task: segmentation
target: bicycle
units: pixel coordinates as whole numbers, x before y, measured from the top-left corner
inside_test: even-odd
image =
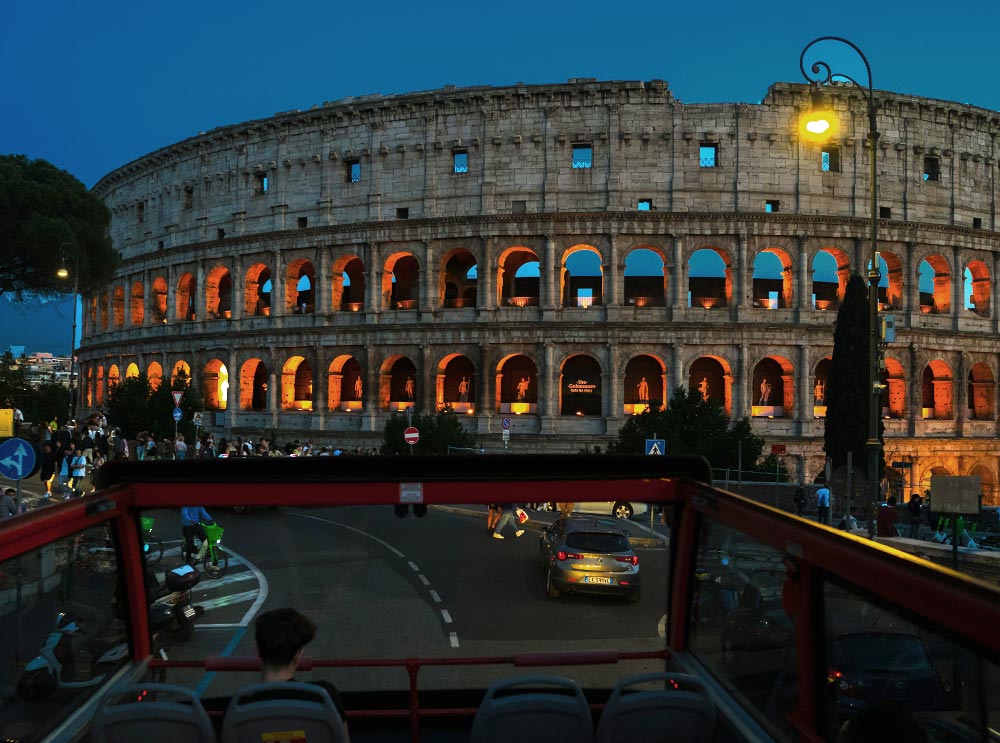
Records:
[[[201,523],[205,535],[194,561],[201,561],[205,572],[209,577],[216,578],[224,575],[228,568],[229,556],[221,547],[221,539],[224,533],[224,529],[216,524],[209,524]]]
[[[147,517],[140,518],[142,532],[143,550],[143,557],[146,565],[150,567],[154,566],[160,562],[164,552],[163,544],[161,540],[152,534],[153,527],[155,522],[153,518]]]

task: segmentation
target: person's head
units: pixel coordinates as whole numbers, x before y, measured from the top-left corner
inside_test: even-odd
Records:
[[[303,649],[316,635],[316,625],[308,618],[291,607],[266,611],[255,620],[255,638],[258,654],[261,659],[264,673],[287,668],[297,664]]]
[[[4,492],[7,496],[13,497],[17,494],[14,488],[7,487]]]
[[[895,496],[890,495],[887,500],[888,505],[891,506],[895,506],[896,504],[896,500]]]

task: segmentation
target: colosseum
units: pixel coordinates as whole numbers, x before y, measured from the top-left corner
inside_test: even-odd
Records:
[[[376,444],[390,413],[454,408],[486,448],[501,448],[501,419],[510,418],[512,451],[575,451],[613,441],[623,422],[681,385],[719,403],[734,420],[746,416],[768,443],[784,444],[793,476],[813,480],[823,469],[824,394],[836,311],[851,272],[868,270],[869,162],[866,104],[855,88],[835,84],[829,92],[844,118],[838,140],[820,147],[799,140],[796,121],[810,101],[806,85],[775,83],[759,104],[683,104],[662,80],[621,82],[574,79],[565,84],[454,88],[400,95],[350,98],[205,132],[137,159],[107,175],[93,188],[112,210],[112,238],[124,261],[113,282],[85,296],[81,366],[82,406],[97,409],[116,380],[145,372],[154,385],[183,371],[202,394],[210,425],[219,431],[268,430],[351,446]],[[996,501],[998,320],[997,145],[1000,113],[962,104],[878,91],[881,310],[895,318],[896,338],[885,350],[886,460],[910,463],[907,486],[925,488],[931,474],[980,475],[986,501]]]

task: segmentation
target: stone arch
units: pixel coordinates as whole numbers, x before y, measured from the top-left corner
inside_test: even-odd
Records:
[[[880,276],[878,294],[879,310],[903,310],[904,274],[904,263],[900,256],[892,252],[882,251],[879,255],[879,270]],[[867,269],[871,269],[871,261],[869,256],[864,263]],[[864,276],[867,286],[868,278]]]
[[[982,317],[991,317],[991,305],[990,300],[992,283],[989,269],[983,260],[974,259],[969,261],[964,270],[963,281],[964,291],[963,304],[965,308]]]
[[[108,292],[105,291],[100,294],[99,308],[100,330],[106,332],[109,328],[109,308],[108,310],[109,297]]]
[[[560,303],[562,307],[580,307],[599,306],[603,304],[603,258],[600,251],[594,246],[586,244],[577,244],[566,249],[560,259],[559,289]]]
[[[705,246],[692,251],[687,261],[688,271],[688,306],[709,309],[716,309],[728,307],[732,304],[732,273],[733,259],[729,252],[721,248],[712,246]]]
[[[253,263],[245,273],[243,296],[244,300],[244,316],[248,317],[269,315],[270,311],[273,292],[273,284],[271,270],[263,263]]]
[[[161,276],[154,278],[152,285],[151,302],[152,319],[155,324],[167,323],[168,319],[168,287],[166,279]]]
[[[468,248],[457,248],[446,253],[441,260],[442,269],[438,277],[438,294],[436,300],[440,306],[448,308],[461,308],[476,307],[478,300],[478,277],[479,267],[475,256]]]
[[[175,389],[178,382],[183,381],[186,386],[189,386],[191,381],[191,373],[190,366],[185,360],[179,360],[174,365],[171,372],[171,388]]]
[[[159,362],[154,361],[149,363],[147,370],[147,377],[151,388],[154,392],[159,389],[163,380],[163,369]]]
[[[790,417],[794,411],[794,368],[789,360],[779,355],[770,355],[760,360],[754,367],[751,376],[750,398],[753,402],[751,410],[753,416],[771,418]]]
[[[497,261],[497,299],[498,307],[513,306],[517,307],[536,306],[540,303],[540,261],[536,252],[530,248],[521,246],[511,246],[502,251]]]
[[[240,368],[239,387],[239,406],[241,410],[257,411],[261,412],[267,410],[268,400],[268,380],[269,376],[267,367],[264,361],[258,357],[253,357],[243,362]]]
[[[289,357],[285,362],[282,368],[280,388],[280,409],[285,410],[308,411],[313,409],[313,373],[312,364],[303,356],[295,355]]]
[[[930,278],[930,291],[925,291],[923,286],[919,287],[919,298],[920,311],[926,314],[945,314],[951,312],[951,271],[949,262],[942,256],[938,254],[930,254],[921,259],[918,265],[918,279],[922,285],[926,278],[926,265],[932,274]]]
[[[126,366],[125,376],[125,380],[129,379],[138,378],[140,375],[140,371],[138,366],[135,362],[131,362]]]
[[[918,491],[922,495],[929,494],[931,486],[931,478],[937,476],[952,476],[955,474],[951,468],[946,465],[939,463],[932,463],[924,465],[919,477],[915,479]]]
[[[328,368],[328,398],[327,402],[328,410],[333,411],[339,410],[347,412],[364,410],[364,374],[360,363],[353,354],[340,354],[331,361]]]
[[[228,318],[232,316],[232,279],[228,267],[219,265],[212,268],[208,273],[205,280],[205,296],[206,314],[208,318]]]
[[[885,369],[883,375],[883,382],[886,386],[881,395],[881,410],[882,416],[892,419],[901,419],[906,417],[907,411],[905,368],[901,362],[895,358],[887,355],[885,359]]]
[[[995,400],[996,380],[988,364],[981,361],[972,365],[968,374],[967,383],[967,403],[969,411],[968,415],[971,420],[996,420]]]
[[[816,309],[822,311],[837,311],[845,295],[847,283],[851,273],[849,252],[835,246],[824,246],[817,251],[813,257],[811,264],[812,298],[812,306]]]
[[[145,306],[144,287],[142,282],[133,282],[130,292],[129,318],[131,327],[138,327],[142,325],[144,321],[144,312]]]
[[[793,307],[794,270],[791,256],[784,248],[769,246],[761,249],[753,256],[752,300],[753,306],[768,309],[787,309]],[[768,275],[777,272],[777,276]],[[768,265],[776,262],[775,266]]]
[[[668,291],[668,281],[667,258],[663,250],[657,246],[643,244],[632,247],[625,257],[623,277],[624,281],[624,298],[626,306],[642,307],[651,306],[666,306]]]
[[[825,418],[827,410],[826,391],[832,366],[832,360],[830,356],[825,356],[818,361],[815,365],[813,373],[813,386],[812,390],[813,406],[813,414],[814,418]]]
[[[517,415],[537,412],[538,387],[538,376],[537,367],[533,359],[523,354],[510,354],[499,360],[495,381],[495,399],[498,412],[511,413]]]
[[[448,408],[458,413],[474,414],[477,389],[475,366],[469,357],[460,353],[451,353],[442,358],[437,365],[435,383],[435,400],[437,409]]]
[[[382,279],[383,306],[387,309],[405,311],[418,309],[419,300],[419,264],[416,258],[411,252],[403,251],[391,254],[385,261],[385,268]]]
[[[121,329],[124,327],[125,305],[125,291],[123,286],[118,285],[113,288],[112,302],[113,318],[113,325],[115,329]]]
[[[560,416],[599,416],[603,415],[602,396],[602,372],[600,364],[594,357],[588,354],[573,354],[564,360],[560,367],[559,394],[559,402]]]
[[[981,504],[984,506],[995,506],[1000,505],[1000,493],[998,493],[997,480],[996,476],[989,463],[977,462],[969,468],[967,475],[972,476],[979,476],[981,484]]]
[[[98,330],[98,296],[92,296],[89,300],[89,305],[88,316],[89,320],[88,325],[91,333],[96,333]]]
[[[928,419],[949,420],[954,418],[953,391],[953,377],[951,368],[946,362],[940,359],[935,359],[926,364],[921,375],[921,398],[922,418]]]
[[[177,320],[195,320],[195,298],[197,289],[195,277],[190,273],[185,273],[180,276],[177,285],[175,307],[175,316]]]
[[[116,364],[111,364],[108,370],[108,388],[109,392],[121,382],[119,366]]]
[[[726,359],[717,355],[704,355],[697,358],[691,363],[688,374],[688,389],[691,394],[697,393],[702,395],[703,399],[717,404],[724,408],[727,415],[731,415],[732,407],[732,387],[733,379],[732,368]]]
[[[667,403],[667,387],[666,365],[662,358],[650,354],[640,354],[630,358],[624,368],[623,385],[624,415],[640,414],[649,408],[655,410]]]
[[[96,372],[96,392],[95,390],[96,404],[100,406],[104,404],[104,388],[105,380],[104,376],[105,372],[103,365],[98,365]]]
[[[285,313],[306,314],[313,313],[315,309],[315,289],[316,271],[312,262],[304,258],[299,258],[289,262],[285,271]]]
[[[366,288],[365,269],[363,261],[357,255],[345,255],[334,261],[332,271],[333,275],[331,304],[334,311],[359,312],[364,310],[365,304]]]
[[[379,398],[381,408],[395,412],[415,408],[415,403],[420,394],[418,379],[417,368],[413,361],[405,355],[399,354],[388,357],[383,363],[380,370],[380,381]]]
[[[229,374],[226,366],[220,359],[212,359],[206,363],[202,370],[203,403],[206,410],[226,410],[228,405],[229,381]]]

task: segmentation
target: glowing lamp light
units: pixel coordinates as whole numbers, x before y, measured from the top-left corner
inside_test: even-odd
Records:
[[[65,266],[61,266],[56,273],[57,277],[61,279],[65,279],[69,277],[69,271]]]
[[[835,111],[826,103],[825,98],[821,92],[812,92],[810,108],[800,116],[799,125],[800,136],[807,141],[818,144],[825,143],[837,136],[839,132],[839,119]]]

